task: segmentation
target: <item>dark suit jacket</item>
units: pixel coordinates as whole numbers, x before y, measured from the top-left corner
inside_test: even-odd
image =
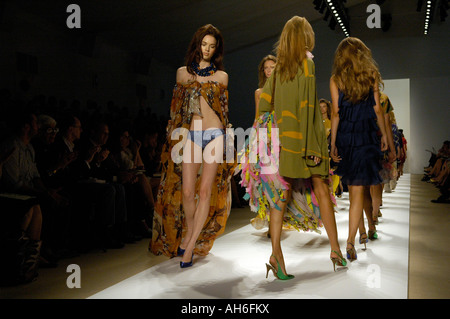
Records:
[[[94,156],[94,159],[89,163],[86,162],[87,155],[90,148],[94,146],[93,142],[88,138],[84,138],[77,143],[78,158],[76,162],[76,166],[78,170],[80,177],[85,179],[90,178],[95,178],[104,180],[109,181],[113,181],[113,176],[117,176],[120,169],[120,166],[110,152],[109,156],[103,161],[101,162],[97,162],[98,154]],[[107,146],[103,146],[101,150],[107,149]]]

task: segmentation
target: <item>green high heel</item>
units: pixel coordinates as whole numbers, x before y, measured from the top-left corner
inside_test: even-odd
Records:
[[[345,266],[347,265],[347,261],[342,256],[339,252],[333,250],[331,251],[335,253],[339,256],[337,257],[330,257],[331,260],[333,264],[333,268],[335,272],[336,271],[335,269],[336,263],[339,266]]]
[[[294,278],[294,276],[292,275],[286,275],[284,274],[278,261],[275,256],[272,255],[271,257],[274,257],[277,263],[278,270],[276,271],[274,267],[270,264],[270,260],[268,265],[266,262],[266,271],[267,269],[266,275],[266,279],[268,276],[268,274],[271,269],[274,275],[274,276],[281,280],[288,280]]]
[[[369,230],[368,232],[368,236],[370,240],[373,240],[378,239],[378,235],[376,231],[377,230]]]

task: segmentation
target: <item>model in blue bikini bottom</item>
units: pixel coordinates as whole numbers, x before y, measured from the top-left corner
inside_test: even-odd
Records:
[[[202,147],[202,150],[204,150],[208,143],[215,139],[216,138],[225,135],[225,131],[222,129],[212,129],[210,130],[190,130],[188,136],[195,144]]]

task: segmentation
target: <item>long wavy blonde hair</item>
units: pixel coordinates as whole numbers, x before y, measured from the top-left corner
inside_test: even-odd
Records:
[[[281,82],[293,80],[298,72],[298,67],[302,68],[302,62],[307,56],[306,51],[312,51],[315,45],[315,34],[309,22],[303,17],[295,16],[286,22],[279,39],[275,46],[276,47],[277,63],[275,69],[276,73],[280,75]]]
[[[348,37],[341,41],[335,53],[332,71],[332,75],[337,86],[344,94],[347,100],[356,103],[366,98],[373,87],[377,84],[382,87],[383,83],[376,61],[373,59],[371,51],[360,39],[353,37]]]

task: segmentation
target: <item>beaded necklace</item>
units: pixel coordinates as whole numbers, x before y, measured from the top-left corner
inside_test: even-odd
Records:
[[[216,66],[212,63],[208,67],[201,69],[199,69],[199,64],[193,61],[191,65],[193,70],[197,75],[204,77],[209,76],[214,74],[217,70]]]

